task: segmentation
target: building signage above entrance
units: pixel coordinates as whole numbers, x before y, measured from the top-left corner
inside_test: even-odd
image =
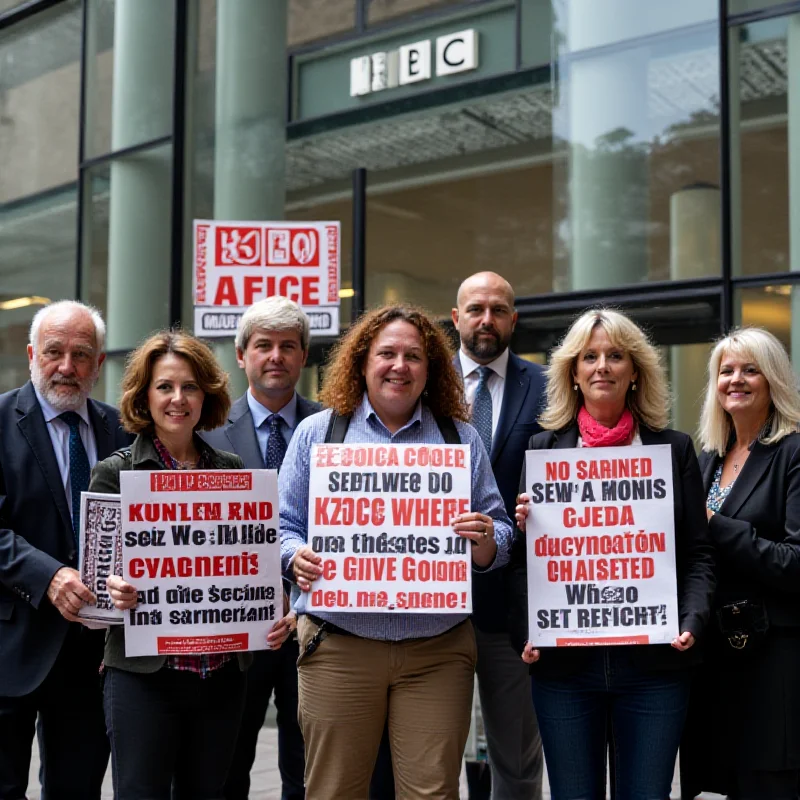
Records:
[[[397,49],[378,52],[350,59],[350,96],[356,97],[400,86],[427,80],[434,76],[446,76],[478,68],[478,35],[476,30],[470,29],[437,37],[434,46],[431,40],[424,40],[401,46]]]

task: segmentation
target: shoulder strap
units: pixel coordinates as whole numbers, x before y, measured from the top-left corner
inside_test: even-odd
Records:
[[[351,415],[339,415],[336,411],[332,411],[330,421],[326,433],[324,443],[334,443],[338,444],[343,443],[350,423]]]
[[[117,450],[113,452],[109,458],[116,457],[120,458],[124,463],[124,469],[130,469],[132,461],[132,452],[130,447],[126,447]]]
[[[325,437],[325,443],[343,443],[349,426],[351,417],[348,415],[340,415],[333,410]],[[455,424],[452,418],[448,416],[435,417],[437,424],[446,444],[461,444],[461,439]]]
[[[445,443],[450,445],[461,444],[461,439],[456,426],[452,418],[448,416],[437,416],[436,421]]]

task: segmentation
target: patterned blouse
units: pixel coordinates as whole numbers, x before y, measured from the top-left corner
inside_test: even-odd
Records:
[[[234,657],[229,653],[220,654],[180,655],[167,657],[165,667],[176,670],[198,673],[201,678],[207,678],[212,672],[221,667]],[[153,436],[153,442],[163,465],[167,469],[182,469],[191,468],[174,459],[163,444],[157,437]],[[201,469],[208,469],[212,466],[209,462],[206,452],[202,452],[196,468]]]
[[[736,478],[728,485],[723,488],[720,485],[721,478],[723,467],[722,461],[718,466],[715,472],[713,481],[708,493],[707,500],[707,507],[715,513],[719,512],[721,507],[731,490],[735,482]]]

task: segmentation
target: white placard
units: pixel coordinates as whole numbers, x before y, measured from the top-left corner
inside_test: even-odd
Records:
[[[171,471],[122,471],[121,476],[123,577],[139,590],[139,605],[125,614],[126,656],[194,654],[267,649],[266,635],[283,613],[280,569],[277,474],[274,470],[175,470]]]
[[[317,222],[248,222],[195,220],[193,244],[194,260],[194,330],[196,335],[207,337],[234,336],[239,318],[253,302],[276,295],[286,297],[298,303],[309,317],[312,336],[335,336],[339,334],[340,226],[339,221]]]
[[[525,489],[532,499],[527,524],[527,553],[529,640],[539,647],[669,643],[679,632],[676,580],[672,464],[670,445],[527,451]]]
[[[84,605],[78,613],[81,618],[104,624],[123,624],[123,612],[116,609],[107,590],[106,582],[109,575],[122,575],[121,509],[120,494],[81,492],[80,533],[80,575],[82,582],[96,595],[96,606]]]
[[[308,594],[307,610],[414,613],[470,613],[472,609],[471,588],[471,555],[469,542],[451,529],[453,518],[470,511],[471,495],[470,447],[466,445],[316,444],[311,451],[308,533],[309,543],[323,558],[323,573]]]

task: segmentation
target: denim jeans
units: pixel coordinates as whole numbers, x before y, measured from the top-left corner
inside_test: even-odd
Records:
[[[578,674],[557,678],[535,676],[532,680],[533,698],[541,733],[553,800],[602,800],[605,796],[606,754],[610,753],[615,779],[614,800],[664,800],[669,797],[677,752],[687,711],[690,677],[687,671],[644,672],[632,664],[627,647],[592,647],[586,668]]]

